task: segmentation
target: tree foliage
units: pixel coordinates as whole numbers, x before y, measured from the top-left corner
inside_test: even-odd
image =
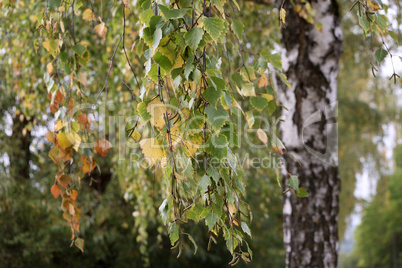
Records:
[[[124,189],[126,202],[136,200],[134,224],[139,231],[140,254],[146,255],[148,232],[151,218],[160,218],[167,226],[171,245],[179,254],[191,243],[195,253],[199,248],[194,234],[190,233],[192,222],[203,221],[209,238],[208,248],[223,237],[227,249],[232,255],[231,264],[252,260],[252,252],[247,241],[251,236],[252,214],[245,189],[246,173],[236,151],[245,142],[241,137],[250,134],[249,142],[278,157],[286,151],[277,135],[278,113],[280,108],[274,88],[274,78],[277,74],[289,85],[282,71],[281,57],[271,49],[279,36],[279,19],[286,24],[286,14],[271,7],[264,9],[271,16],[266,19],[276,25],[267,29],[259,20],[254,25],[262,31],[247,32],[247,18],[264,15],[256,11],[246,14],[241,14],[252,4],[234,1],[135,1],[111,1],[49,0],[44,2],[32,1],[5,1],[2,22],[10,28],[0,28],[8,55],[3,85],[18,107],[14,112],[25,124],[19,132],[29,134],[39,120],[44,126],[51,113],[55,119],[45,137],[53,145],[48,154],[57,169],[49,191],[56,199],[61,199],[61,210],[72,231],[72,243],[83,251],[85,246],[79,220],[87,215],[81,210],[79,199],[86,200],[80,192],[86,180],[103,191],[101,173],[111,169]],[[386,20],[364,1],[354,5],[363,6],[361,24],[366,33],[373,32],[383,37],[386,33]],[[295,7],[303,18],[311,22],[314,18],[314,12],[308,2]],[[308,196],[298,185],[296,176],[290,175],[287,189],[302,197]],[[373,54],[378,64],[391,53],[386,49],[380,49]],[[250,39],[261,40],[254,51],[248,47]],[[146,158],[146,172],[134,165]],[[14,15],[21,19],[24,29],[11,20]]]

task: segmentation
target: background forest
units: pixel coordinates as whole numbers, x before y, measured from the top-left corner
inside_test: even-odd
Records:
[[[186,246],[181,258],[176,258],[177,252],[171,250],[166,228],[162,224],[158,209],[163,200],[152,171],[146,171],[122,164],[116,154],[108,153],[91,177],[82,178],[79,202],[82,211],[80,233],[85,239],[85,250],[83,254],[77,247],[69,247],[70,228],[63,218],[59,200],[55,200],[50,193],[56,168],[48,154],[51,147],[44,134],[53,128],[54,121],[49,117],[50,113],[43,73],[51,67],[43,60],[44,48],[38,45],[38,10],[46,9],[47,1],[14,1],[15,8],[0,7],[0,259],[0,267],[206,267],[226,267],[231,257],[224,242],[220,241],[207,252],[208,237],[201,222],[187,226],[199,246],[195,256],[192,243]],[[338,86],[339,167],[342,186],[340,199],[339,234],[341,243],[340,267],[402,267],[402,148],[401,109],[402,91],[398,82],[395,86],[388,81],[391,62],[387,61],[375,78],[371,75],[370,56],[370,39],[363,36],[356,16],[349,11],[351,1],[340,0],[344,42]],[[285,256],[282,229],[282,190],[278,185],[278,172],[272,169],[258,169],[246,168],[247,200],[253,211],[251,247],[254,253],[251,267],[285,267]],[[252,58],[252,51],[275,51],[280,38],[279,11],[269,0],[257,1],[239,1],[242,11],[239,15],[245,27],[245,42]],[[117,33],[121,31],[120,1],[103,1],[101,11],[108,28],[106,37],[100,38],[93,34],[93,39],[97,46],[87,48],[91,57],[90,65],[100,67],[80,77],[80,83],[90,85],[91,91],[84,94],[94,96],[102,86]],[[117,115],[133,109],[127,101],[132,97],[120,78],[129,74],[115,68],[109,77],[109,115]],[[401,41],[402,6],[399,0],[389,1],[390,25]],[[251,151],[246,145],[241,148],[240,155],[262,157],[266,154],[265,150]],[[143,55],[130,51],[133,65],[141,65]],[[87,6],[86,1],[77,1],[77,15],[82,16]],[[387,40],[391,50],[401,54],[401,48],[396,41]],[[92,29],[94,22],[88,22],[76,28],[85,33]],[[90,5],[100,6],[101,1],[88,1]],[[135,38],[138,33],[129,31],[126,36]],[[59,61],[56,68],[69,68]],[[271,156],[272,166],[280,159]],[[121,70],[129,69],[121,60]],[[402,65],[397,56],[396,69]],[[135,14],[129,14],[127,20],[134,19]],[[237,267],[246,267],[243,262]]]

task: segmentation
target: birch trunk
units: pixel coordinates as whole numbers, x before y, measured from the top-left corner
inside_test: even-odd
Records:
[[[284,110],[282,115],[284,120],[281,125],[281,136],[289,154],[293,155],[300,163],[289,157],[285,157],[286,174],[284,174],[283,185],[285,189],[289,173],[299,176],[300,186],[306,188],[310,196],[306,198],[298,198],[287,192],[284,196],[283,212],[284,216],[284,240],[286,252],[286,267],[324,267],[328,268],[337,267],[338,229],[337,225],[339,202],[340,182],[337,164],[337,147],[336,106],[337,79],[340,55],[342,51],[342,35],[338,7],[335,0],[310,0],[311,5],[316,11],[315,21],[322,22],[323,27],[321,32],[298,15],[294,13],[290,1],[285,1],[284,7],[287,13],[286,18],[286,27],[282,31],[282,56],[284,70],[293,89],[288,88],[283,83],[279,83],[278,93],[280,101],[289,111]]]

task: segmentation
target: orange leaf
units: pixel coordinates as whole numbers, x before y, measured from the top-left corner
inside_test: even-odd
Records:
[[[77,196],[78,196],[78,192],[76,190],[72,190],[71,194],[71,198],[72,200],[76,200]]]
[[[86,156],[84,156],[80,158],[80,161],[84,162],[83,163],[83,165],[82,170],[84,174],[85,174],[91,171],[96,167],[96,163],[92,161],[88,161],[88,157]],[[92,163],[92,167],[91,165]]]
[[[96,142],[95,143],[95,149],[97,152],[99,154],[104,157],[112,147],[112,144],[108,141],[105,139],[103,139]]]
[[[56,198],[54,199],[58,199],[58,198],[60,195],[61,191],[60,187],[56,184],[55,184],[51,187],[51,191],[52,195]]]

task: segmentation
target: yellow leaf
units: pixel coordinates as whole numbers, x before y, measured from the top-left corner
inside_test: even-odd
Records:
[[[150,123],[153,125],[160,130],[165,126],[165,115],[167,110],[166,106],[162,103],[160,102],[158,98],[155,98],[154,100],[149,103],[148,102],[147,109],[148,112],[151,116]]]
[[[43,42],[42,44],[45,49],[49,52],[53,52],[58,51],[60,43],[59,41],[61,40],[58,39],[53,39],[55,40],[47,41]]]
[[[152,166],[153,165],[158,161],[165,157],[166,155],[162,147],[158,141],[154,138],[148,138],[150,139],[145,139],[140,141],[140,146],[147,162]]]
[[[134,131],[130,137],[136,142],[138,142],[141,138],[141,134],[139,132],[135,131]]]
[[[46,41],[42,43],[43,47],[49,52],[53,51],[52,50],[50,44],[50,42]]]
[[[54,70],[52,62],[51,62],[49,63],[48,63],[46,67],[47,67],[47,70],[49,74],[52,74]]]
[[[258,129],[257,131],[257,135],[260,140],[261,140],[266,146],[268,142],[268,138],[266,134],[262,129]]]
[[[268,102],[272,100],[274,100],[274,98],[272,94],[268,94],[265,93],[261,95],[268,100]]]
[[[106,27],[104,22],[101,22],[101,23],[95,26],[94,29],[97,35],[104,39],[105,39],[107,32],[107,27]]]
[[[375,1],[368,0],[367,3],[371,10],[374,11],[381,10],[381,9],[378,3],[374,2]]]
[[[266,74],[261,74],[263,75],[259,78],[258,83],[258,87],[261,88],[267,86],[268,86],[268,80],[266,76],[264,75]]]
[[[82,19],[88,21],[93,21],[95,20],[95,16],[92,11],[92,10],[88,8],[84,10]]]
[[[232,218],[233,218],[233,217],[237,212],[237,208],[235,204],[229,203],[228,206],[229,212]]]
[[[187,156],[194,156],[196,153],[199,147],[199,145],[195,144],[190,141],[183,141],[184,147],[186,148],[189,155]],[[185,151],[186,153],[186,150]]]
[[[59,146],[61,149],[65,150],[71,147],[73,144],[70,140],[66,133],[64,132],[59,132],[57,135],[57,142]]]
[[[285,24],[286,10],[282,8],[281,7],[280,14],[280,19],[283,23],[284,24]]]

